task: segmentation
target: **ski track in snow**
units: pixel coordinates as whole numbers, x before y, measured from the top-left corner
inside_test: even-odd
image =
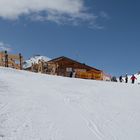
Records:
[[[57,131],[54,124],[50,121],[44,121],[45,116],[47,119],[47,113],[45,113],[46,109],[41,111],[39,107],[33,102],[26,102],[23,100],[22,100],[27,106],[28,107],[32,106],[32,108],[23,109],[24,105],[22,105],[18,107],[15,106],[14,103],[8,104],[3,107],[0,111],[1,112],[0,117],[0,135],[1,139],[8,140],[30,140],[39,140],[37,139],[46,140],[43,138],[43,134],[39,133],[41,128],[44,132],[45,134],[45,130],[48,134],[48,138],[46,139],[52,140],[56,140],[58,136]],[[21,101],[16,101],[18,105]],[[12,108],[16,108],[16,110],[12,110]],[[36,125],[36,123],[39,124],[34,126],[34,122]],[[32,113],[29,112],[32,111]],[[42,109],[42,106],[41,107]]]
[[[106,134],[108,138],[108,140],[118,140],[117,136],[114,136],[111,131],[105,134],[103,133],[101,129],[103,125],[107,125],[105,124],[111,125],[113,121],[114,123],[115,121],[115,119],[121,114],[117,112],[114,112],[114,115],[109,120],[109,118],[105,121],[99,126],[98,123],[99,120],[95,119],[96,117],[94,115],[94,110],[89,112],[90,111],[86,109],[89,108],[82,105],[81,101],[86,99],[86,96],[88,96],[88,94],[84,94],[85,92],[84,90],[80,90],[83,91],[79,94],[80,93],[72,93],[72,91],[70,95],[66,95],[66,97],[64,97],[64,103],[69,105],[72,109],[76,110],[76,111],[80,116],[86,124],[88,128],[93,134],[94,135],[95,135],[98,140],[105,140],[106,138]],[[99,104],[103,105],[102,102],[103,101],[98,100]],[[62,91],[62,93],[64,93],[67,91]],[[131,115],[130,118],[132,119]],[[96,90],[95,91],[96,93]]]
[[[101,131],[96,123],[92,120],[87,117],[89,115],[85,115],[89,112],[87,110],[85,111],[83,107],[78,104],[79,101],[85,98],[85,94],[84,96],[79,96],[79,95],[83,95],[82,93],[78,95],[75,94],[73,94],[71,93],[70,95],[64,98],[64,102],[67,104],[71,105],[71,108],[73,104],[73,103],[77,105],[72,108],[75,108],[76,106],[80,106],[78,107],[83,110],[84,110],[84,112],[82,111],[84,114],[82,114],[79,112],[80,115],[83,120],[87,126],[90,131],[98,138],[96,139],[103,140],[105,138],[103,133]],[[112,140],[117,140],[114,138],[112,138]],[[77,111],[78,113],[78,108]]]
[[[39,109],[43,109],[43,107],[41,106],[39,107],[37,103],[38,102],[38,98],[34,98],[36,100],[32,101],[29,100],[33,98],[31,96],[30,98],[30,93],[29,92],[29,96],[27,92],[25,99],[24,98],[24,97],[11,99],[7,100],[6,103],[4,103],[0,102],[0,140],[47,140],[45,139],[52,140],[57,140],[58,136],[59,138],[59,132],[55,126],[55,124],[47,119],[46,123],[45,121],[44,123],[45,117],[47,118],[47,112],[44,112],[47,110],[45,106],[43,111]],[[5,92],[3,95],[3,91],[8,91],[9,85],[0,81],[0,98],[4,96],[7,96]],[[43,138],[43,134],[39,133],[41,132],[40,130],[41,128],[44,132],[45,134],[47,131],[47,138]],[[10,94],[14,94],[16,92],[11,90],[10,89]],[[26,106],[28,108],[25,108],[25,104]],[[34,124],[36,124],[37,122],[38,126]],[[31,114],[30,112],[31,110]]]
[[[46,109],[41,111],[40,109],[42,106],[39,108],[34,102],[26,102],[23,100],[22,100],[27,106],[28,107],[32,106],[32,108],[28,108],[24,110],[22,107],[24,107],[24,105],[18,107],[14,106],[12,106],[12,104],[3,108],[3,111],[0,118],[1,127],[1,131],[0,137],[5,140],[39,140],[37,139],[46,140],[43,138],[43,134],[39,133],[41,132],[40,130],[41,128],[44,132],[45,134],[45,130],[48,134],[46,135],[48,136],[47,139],[50,140],[56,140],[58,136],[57,135],[57,129],[56,129],[54,124],[50,121],[49,123],[48,118],[47,121],[44,121],[45,116],[47,118],[46,108],[44,108]],[[15,108],[16,108],[16,110],[12,110],[12,108]],[[16,101],[18,105],[21,101],[20,102]],[[36,123],[39,124],[34,126],[34,122],[36,125]],[[10,106],[11,108],[8,108]],[[32,111],[32,113],[29,112]]]

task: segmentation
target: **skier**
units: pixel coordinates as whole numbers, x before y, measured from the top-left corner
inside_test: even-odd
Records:
[[[120,83],[121,82],[123,81],[122,76],[119,77],[119,78]]]
[[[128,77],[126,73],[125,79],[125,83],[128,83]]]
[[[133,75],[132,74],[131,81],[132,79],[132,84],[134,84],[134,83],[137,78]]]

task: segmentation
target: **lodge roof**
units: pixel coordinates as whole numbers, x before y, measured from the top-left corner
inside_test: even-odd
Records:
[[[85,64],[86,63],[81,63],[77,61],[67,57],[63,56],[60,57],[52,59],[49,61],[47,62],[49,63],[53,62],[57,62],[65,59],[66,60],[71,61],[80,65],[82,65],[86,67],[91,70],[93,70],[93,69],[97,71],[101,71],[101,70],[94,68]]]

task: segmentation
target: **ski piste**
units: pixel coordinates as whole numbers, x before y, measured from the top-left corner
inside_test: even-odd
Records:
[[[39,74],[23,71],[16,70],[8,68],[0,68],[0,140],[71,140],[118,140],[133,140],[131,139],[139,140],[140,136],[139,129],[140,131],[140,112],[139,114],[140,106],[140,92],[139,94],[140,87],[137,83],[133,85],[129,83],[128,84],[116,82],[108,82],[92,80],[87,80],[72,78],[68,78],[64,77]]]

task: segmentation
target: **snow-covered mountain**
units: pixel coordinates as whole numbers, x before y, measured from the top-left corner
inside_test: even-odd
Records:
[[[47,61],[51,60],[51,59],[45,56],[35,55],[35,56],[30,58],[30,59],[25,61],[23,67],[23,68],[27,69],[25,68],[28,68],[32,66],[32,63],[38,63],[39,60],[42,60],[47,62]]]
[[[140,85],[136,84],[135,85],[122,83],[105,82],[101,81],[87,80],[78,79],[55,76],[40,74],[16,70],[8,68],[0,68],[0,140],[140,140]]]

